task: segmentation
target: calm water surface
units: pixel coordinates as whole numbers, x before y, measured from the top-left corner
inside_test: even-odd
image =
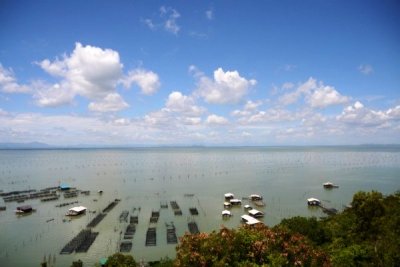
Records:
[[[51,259],[49,266],[70,266],[73,260],[81,259],[86,266],[93,266],[100,259],[117,251],[121,233],[128,224],[119,222],[119,215],[125,209],[131,213],[134,208],[140,208],[139,219],[131,253],[137,260],[155,260],[167,256],[174,258],[176,246],[167,244],[165,223],[175,222],[178,237],[188,231],[187,222],[194,219],[202,232],[217,230],[222,226],[237,227],[240,223],[240,217],[244,212],[242,207],[232,208],[233,217],[224,221],[221,216],[224,193],[233,192],[238,199],[254,193],[263,195],[267,206],[261,209],[266,215],[263,221],[270,226],[277,224],[283,218],[299,215],[306,216],[325,216],[320,210],[307,208],[306,199],[312,196],[321,199],[325,205],[341,210],[350,202],[354,193],[360,190],[378,190],[387,195],[400,189],[400,149],[388,147],[348,147],[302,148],[157,148],[135,149],[87,149],[65,150],[0,150],[0,190],[6,192],[15,190],[40,189],[65,183],[82,190],[91,190],[91,195],[68,199],[61,197],[56,201],[42,202],[33,199],[25,202],[38,210],[34,214],[16,217],[14,210],[21,203],[9,202],[4,204],[0,198],[0,206],[6,205],[7,211],[0,211],[0,261],[3,266],[38,266],[44,257]],[[58,208],[54,206],[60,203],[77,201],[91,211],[101,212],[115,197],[122,200],[94,229],[99,235],[87,253],[59,254],[64,245],[89,223],[96,214],[90,213],[70,221],[64,222],[66,210],[74,205]],[[157,226],[157,247],[145,247],[145,238],[151,212],[156,210],[162,212]],[[183,216],[174,216],[172,209],[160,209],[160,202],[176,200],[183,211]],[[323,190],[322,183],[331,181],[341,186],[332,190]],[[199,216],[190,216],[189,207],[198,207]],[[105,192],[101,195],[97,194],[98,189]],[[191,198],[184,194],[195,194]]]

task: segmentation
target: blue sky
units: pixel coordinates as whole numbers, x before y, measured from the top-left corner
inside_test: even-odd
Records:
[[[400,143],[400,4],[396,1],[47,1],[3,1],[0,5],[0,142],[25,142],[38,141],[56,145],[98,144],[111,145],[305,145],[380,143]]]

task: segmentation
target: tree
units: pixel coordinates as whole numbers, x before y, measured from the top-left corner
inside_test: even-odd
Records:
[[[116,253],[109,257],[108,257],[106,265],[108,267],[135,267],[137,266],[136,262],[132,256],[130,255],[125,255],[121,253]]]

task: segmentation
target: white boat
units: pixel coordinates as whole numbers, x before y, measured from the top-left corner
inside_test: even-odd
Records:
[[[314,198],[310,198],[306,200],[308,201],[307,202],[309,206],[319,206],[321,203],[322,202],[318,199]]]
[[[222,211],[222,216],[224,217],[228,217],[232,216],[231,212],[227,210],[223,210],[225,211]]]
[[[237,199],[230,199],[230,203],[233,205],[241,205],[241,200]]]
[[[234,194],[232,193],[227,193],[225,194],[224,195],[225,199],[233,199],[234,198]]]
[[[253,208],[249,205],[247,203],[244,207],[244,209],[249,210]]]
[[[229,202],[224,202],[224,207],[227,208],[231,208],[232,204]]]
[[[248,211],[249,215],[250,215],[255,218],[257,218],[264,217],[264,213],[255,209],[252,209]]]
[[[253,201],[258,201],[263,199],[264,198],[260,195],[255,194],[251,194],[249,197],[250,200]]]
[[[248,225],[254,225],[262,222],[260,222],[260,221],[248,215],[242,215],[241,217],[242,221]]]
[[[84,214],[86,212],[87,208],[82,206],[78,206],[76,207],[70,208],[66,214],[66,216],[76,216],[82,214]]]

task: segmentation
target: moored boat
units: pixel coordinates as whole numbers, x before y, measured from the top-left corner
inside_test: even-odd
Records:
[[[84,214],[86,212],[87,208],[82,206],[78,206],[76,207],[70,208],[66,214],[66,216],[76,216],[82,214]]]

